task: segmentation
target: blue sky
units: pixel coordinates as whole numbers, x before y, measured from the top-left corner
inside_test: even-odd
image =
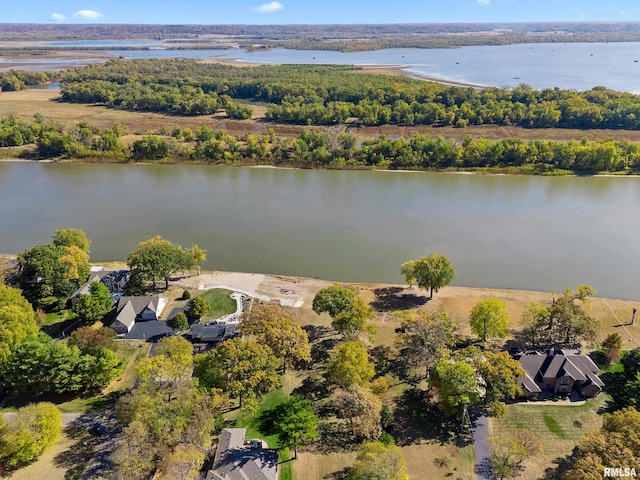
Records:
[[[11,3],[11,8],[0,8],[0,23],[148,23],[171,24],[262,24],[335,23],[419,23],[529,21],[640,21],[640,1],[636,0],[370,0],[366,1],[334,0],[163,0],[22,0],[16,1],[0,0],[0,5]]]

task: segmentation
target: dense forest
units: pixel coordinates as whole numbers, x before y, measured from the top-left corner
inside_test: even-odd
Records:
[[[494,87],[481,89],[452,86],[395,76],[373,75],[355,71],[353,66],[292,65],[263,65],[250,68],[198,63],[192,60],[155,59],[151,60],[113,60],[101,65],[91,65],[68,72],[61,81],[61,101],[84,103],[98,103],[116,108],[190,115],[210,114],[230,104],[240,112],[238,118],[247,118],[251,111],[237,107],[235,99],[269,103],[266,120],[307,125],[326,125],[350,123],[365,125],[450,125],[459,126],[489,124],[544,128],[548,127],[634,129],[640,128],[640,96],[599,87],[583,92],[555,89],[535,90],[524,83],[512,89]]]
[[[195,131],[177,126],[163,135],[149,133],[129,143],[122,141],[127,129],[117,124],[107,130],[84,122],[78,122],[67,128],[38,116],[32,123],[13,116],[0,120],[0,147],[21,147],[34,142],[35,152],[28,149],[11,153],[31,158],[101,159],[107,161],[166,161],[170,162],[251,165],[259,164],[305,168],[365,168],[390,169],[496,171],[535,174],[619,172],[631,173],[640,171],[640,145],[621,140],[566,142],[512,139],[493,141],[468,137],[460,143],[438,137],[415,135],[408,138],[390,138],[383,135],[362,141],[344,128],[337,127],[326,131],[307,129],[295,138],[277,137],[272,129],[265,133],[236,136],[204,126]]]

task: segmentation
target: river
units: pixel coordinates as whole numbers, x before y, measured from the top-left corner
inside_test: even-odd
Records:
[[[475,46],[446,49],[427,49],[407,48],[345,53],[332,51],[277,49],[249,52],[241,49],[211,50],[166,50],[155,48],[148,50],[117,50],[118,47],[162,47],[157,42],[131,41],[113,41],[52,42],[46,46],[91,46],[104,47],[113,46],[115,50],[103,50],[99,53],[126,58],[159,58],[236,59],[241,61],[261,63],[382,65],[403,67],[410,75],[485,86],[515,86],[524,82],[535,88],[555,88],[587,90],[597,86],[605,86],[616,90],[640,93],[637,79],[640,74],[640,42],[600,43],[582,43],[522,44],[499,46]],[[75,57],[54,58],[38,57],[19,59],[24,68],[39,70],[55,70],[66,66],[103,62],[101,58],[91,58],[91,52],[84,52]],[[9,60],[0,57],[0,71],[15,68]]]
[[[156,57],[221,58],[261,63],[387,65],[401,65],[412,75],[486,86],[515,86],[524,82],[535,88],[555,88],[585,90],[598,86],[604,86],[616,90],[640,93],[637,79],[640,74],[640,43],[622,42],[616,43],[522,44],[499,46],[475,46],[450,49],[390,49],[360,52],[311,51],[283,49],[249,52],[240,49],[224,50],[195,50],[189,51],[155,50],[137,51],[123,50],[110,53],[127,58]]]
[[[492,176],[414,172],[326,171],[172,165],[130,165],[0,162],[0,252],[15,253],[37,244],[50,242],[54,229],[81,228],[92,238],[91,255],[93,261],[125,260],[138,243],[158,234],[186,247],[196,243],[208,251],[207,269],[309,276],[340,281],[369,282],[402,282],[399,267],[403,261],[433,252],[446,255],[457,270],[456,285],[560,291],[580,283],[592,284],[602,296],[640,300],[636,275],[640,270],[638,240],[640,233],[640,178]]]

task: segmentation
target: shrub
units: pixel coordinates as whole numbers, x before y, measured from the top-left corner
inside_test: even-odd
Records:
[[[189,326],[188,320],[186,316],[183,312],[179,312],[170,320],[169,324],[171,328],[182,331],[182,330],[186,330]]]
[[[190,291],[185,289],[181,297],[182,300],[189,300],[191,297]]]
[[[447,457],[438,457],[434,458],[433,463],[436,467],[443,468],[448,468],[450,465],[450,459]]]
[[[378,440],[379,441],[385,445],[389,446],[390,445],[394,445],[395,443],[394,439],[392,435],[385,431],[383,431]]]

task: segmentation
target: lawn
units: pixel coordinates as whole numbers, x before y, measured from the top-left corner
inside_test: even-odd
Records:
[[[574,406],[549,403],[535,403],[531,402],[507,405],[507,413],[504,418],[490,418],[490,431],[503,437],[513,436],[517,431],[525,429],[530,430],[536,434],[542,442],[543,452],[528,461],[522,479],[537,479],[542,477],[546,469],[552,467],[555,460],[569,455],[582,437],[591,430],[600,428],[602,424],[601,412],[605,409],[609,396],[602,393],[598,398],[588,401],[582,405]]]
[[[67,309],[57,312],[53,312],[45,314],[44,322],[41,325],[41,330],[43,331],[53,338],[59,337],[63,331],[67,330],[76,322],[76,316],[71,309]]]
[[[236,301],[228,296],[234,291],[223,289],[214,289],[205,292],[199,296],[211,304],[211,307],[207,313],[207,314],[202,317],[201,321],[213,320],[235,312],[237,307]]]
[[[259,438],[266,441],[270,448],[279,448],[281,461],[283,461],[280,466],[280,480],[291,480],[295,479],[292,468],[292,462],[286,462],[290,457],[290,452],[286,449],[282,449],[277,435],[270,434],[267,432],[263,431],[260,418],[266,412],[274,408],[288,398],[296,387],[300,385],[303,376],[294,372],[284,374],[281,378],[282,386],[278,389],[265,395],[261,400],[258,411],[252,415],[242,413],[240,410],[235,410],[228,413],[225,419],[230,427],[239,428],[246,428],[246,439],[250,439]],[[304,475],[297,478],[309,478]]]

